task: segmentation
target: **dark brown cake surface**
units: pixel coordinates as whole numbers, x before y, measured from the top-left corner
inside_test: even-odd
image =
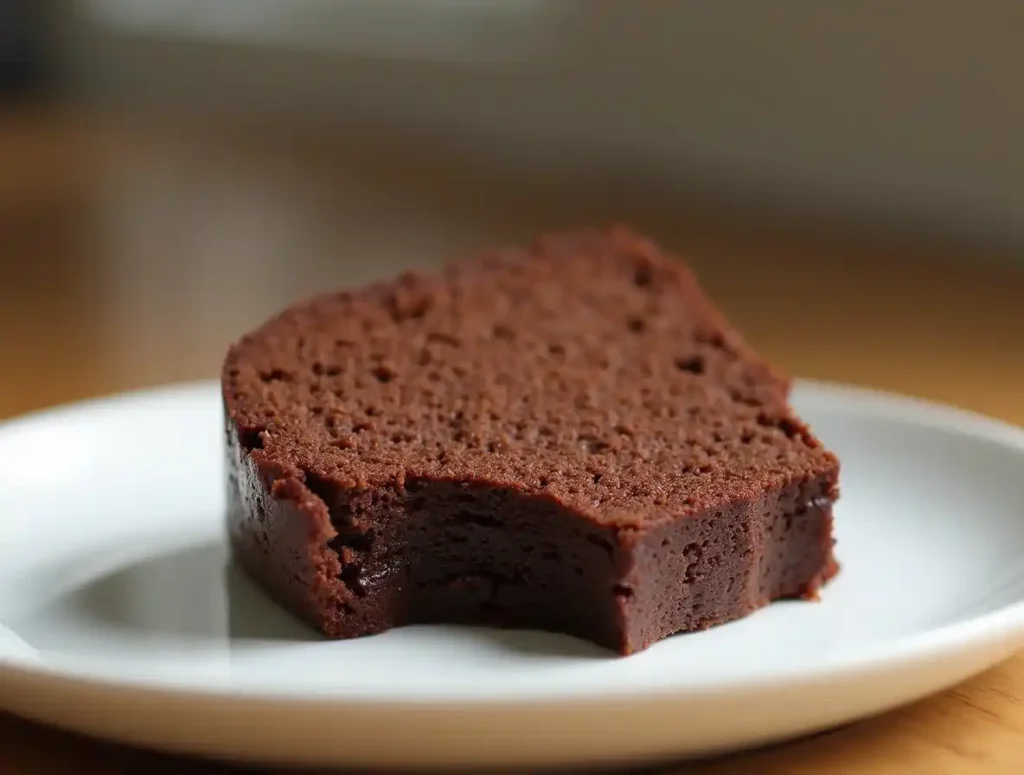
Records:
[[[229,449],[230,535],[237,560],[277,600],[331,637],[353,637],[412,622],[465,622],[549,629],[583,637],[627,654],[671,634],[736,619],[779,597],[811,596],[833,571],[831,517],[839,465],[792,413],[787,403],[788,381],[755,354],[706,298],[689,269],[624,228],[547,236],[525,248],[500,251],[428,276],[409,275],[361,290],[330,294],[293,306],[232,346],[222,372]]]

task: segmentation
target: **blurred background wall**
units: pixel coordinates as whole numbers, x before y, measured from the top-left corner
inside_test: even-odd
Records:
[[[339,0],[75,0],[21,4],[4,0],[8,7],[43,6],[61,35],[51,52],[59,60],[64,86],[80,97],[155,110],[190,107],[208,114],[286,116],[290,122],[370,119],[458,133],[464,146],[481,155],[526,156],[619,166],[673,179],[704,193],[725,193],[784,208],[941,230],[963,236],[1018,240],[1024,236],[1024,99],[1018,79],[1024,70],[1024,4],[1013,0],[823,3],[744,0]]]
[[[1024,271],[1024,109],[1017,80],[1024,67],[1024,3],[998,0],[816,3],[772,0],[0,0],[0,364],[0,416],[85,395],[216,374],[226,343],[297,297],[527,238],[547,229],[625,221],[687,258],[724,309],[764,352],[794,373],[912,392],[1016,418],[1024,369],[1020,297]]]

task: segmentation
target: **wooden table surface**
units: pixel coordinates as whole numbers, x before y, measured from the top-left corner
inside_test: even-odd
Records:
[[[327,136],[292,136],[219,127],[168,129],[169,124],[38,111],[0,114],[0,417],[97,394],[164,382],[214,376],[226,342],[288,300],[323,287],[358,281],[560,226],[624,219],[691,258],[715,297],[764,352],[798,375],[845,381],[929,397],[1024,424],[1024,271],[1011,269],[990,250],[799,228],[693,206],[685,197],[651,181],[515,168],[487,171],[454,151],[394,132],[349,128]],[[1024,771],[1024,654],[952,691],[888,715],[803,741],[716,761],[668,768],[672,773],[1015,773]],[[222,765],[182,760],[85,740],[0,716],[0,772],[8,774],[179,772],[189,775],[226,771]]]

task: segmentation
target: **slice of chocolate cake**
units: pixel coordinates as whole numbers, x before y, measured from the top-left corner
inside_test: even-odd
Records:
[[[744,616],[777,598],[812,597],[833,572],[832,505],[837,497],[838,462],[793,414],[787,403],[788,381],[756,355],[707,300],[689,269],[624,228],[550,236],[427,276],[409,275],[365,289],[324,295],[286,310],[230,348],[222,373],[229,450],[230,536],[237,561],[278,601],[332,638],[350,638],[414,622],[469,623],[550,630],[580,636],[627,655],[673,633],[701,629]]]

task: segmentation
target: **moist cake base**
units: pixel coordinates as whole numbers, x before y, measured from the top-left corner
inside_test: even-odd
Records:
[[[384,549],[366,546],[365,532],[346,535],[346,524],[332,525],[325,503],[338,503],[345,495],[322,490],[316,498],[303,497],[300,487],[266,479],[229,429],[233,485],[230,489],[229,530],[234,555],[243,569],[272,597],[330,638],[353,638],[408,624],[483,624],[506,628],[537,629],[574,635],[627,656],[677,632],[700,630],[747,616],[772,601],[787,598],[816,599],[819,588],[839,570],[832,556],[832,502],[813,485],[795,483],[750,503],[737,503],[730,511],[663,523],[646,529],[619,530],[593,524],[553,501],[482,482],[408,481],[402,492],[374,493],[375,526],[372,540]],[[346,573],[341,561],[359,554],[362,559]]]

